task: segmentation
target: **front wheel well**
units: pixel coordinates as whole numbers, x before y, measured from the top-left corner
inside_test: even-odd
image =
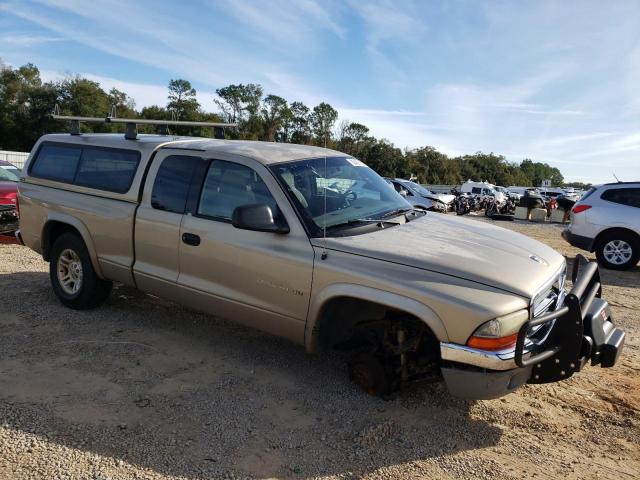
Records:
[[[75,233],[81,238],[83,238],[78,230],[70,224],[58,221],[52,220],[45,224],[42,234],[42,254],[45,261],[50,261],[52,247],[56,240],[63,234],[68,232]]]
[[[318,345],[322,351],[346,345],[357,335],[363,331],[378,329],[384,324],[405,325],[409,329],[417,331],[433,340],[438,341],[427,324],[414,315],[404,311],[371,301],[352,297],[338,297],[328,301],[321,311],[317,327]]]
[[[319,321],[318,342],[321,350],[330,348],[350,354],[349,366],[350,378],[368,393],[376,395],[385,395],[393,392],[410,382],[417,381],[438,381],[441,377],[441,362],[439,342],[427,324],[413,314],[378,303],[351,297],[339,297],[331,300],[323,310]]]
[[[592,250],[593,251],[597,250],[604,238],[606,238],[613,234],[620,233],[627,235],[631,235],[635,239],[638,244],[640,244],[640,235],[634,231],[630,229],[622,227],[612,227],[614,228],[609,228],[600,232],[593,241]]]

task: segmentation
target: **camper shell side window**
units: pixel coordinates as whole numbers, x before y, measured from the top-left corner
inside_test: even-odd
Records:
[[[34,177],[45,179],[117,193],[126,193],[130,188],[141,158],[140,152],[132,150],[103,147],[78,145],[52,142],[44,142],[38,149],[34,159],[29,168],[29,174]]]

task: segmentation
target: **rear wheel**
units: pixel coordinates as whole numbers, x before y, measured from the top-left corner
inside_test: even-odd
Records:
[[[96,307],[105,301],[112,287],[112,282],[103,280],[98,277],[94,269],[87,249],[81,237],[77,233],[69,232],[61,235],[55,241],[51,251],[50,272],[50,278],[54,292],[59,299],[65,306],[75,309],[88,309]]]
[[[637,264],[640,257],[640,241],[630,233],[624,232],[612,232],[607,234],[599,240],[596,249],[596,256],[599,263],[605,268],[617,270],[626,270]]]

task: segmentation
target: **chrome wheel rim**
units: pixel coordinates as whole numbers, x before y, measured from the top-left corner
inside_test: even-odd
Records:
[[[65,249],[59,255],[57,263],[57,275],[60,286],[65,293],[72,296],[78,292],[82,284],[83,277],[82,264],[79,256],[73,249]]]
[[[610,263],[616,265],[621,265],[629,262],[632,256],[633,252],[630,244],[623,240],[612,240],[605,245],[603,249],[603,257]]]

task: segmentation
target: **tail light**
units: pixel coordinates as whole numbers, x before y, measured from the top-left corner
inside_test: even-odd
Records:
[[[574,206],[571,211],[575,214],[583,212],[593,207],[590,205],[584,204],[580,204]]]

